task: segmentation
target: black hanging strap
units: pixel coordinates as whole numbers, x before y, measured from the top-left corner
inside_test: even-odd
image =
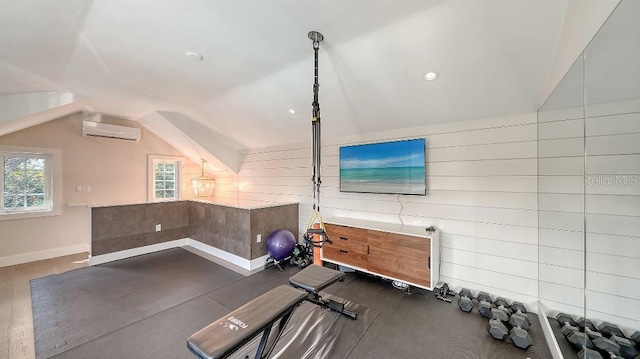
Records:
[[[318,70],[318,52],[323,35],[316,31],[311,31],[308,35],[309,39],[313,41],[314,59],[314,78],[313,91],[312,114],[312,172],[313,194],[313,210],[310,221],[307,227],[307,231],[304,236],[313,246],[322,247],[325,241],[329,241],[326,234],[325,227],[320,214],[320,200],[321,176],[320,172],[321,166],[321,123],[319,99],[318,98],[319,93]],[[314,240],[314,234],[320,234],[320,240]],[[318,228],[314,228],[314,224],[319,224]]]

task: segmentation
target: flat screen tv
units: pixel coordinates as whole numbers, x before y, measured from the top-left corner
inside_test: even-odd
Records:
[[[365,144],[340,147],[340,192],[348,192],[395,194],[426,195],[425,146],[425,138],[399,141]]]

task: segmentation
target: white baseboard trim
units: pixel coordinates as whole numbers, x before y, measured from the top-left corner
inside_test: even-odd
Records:
[[[264,267],[264,265],[268,256],[264,256],[251,260],[246,259],[222,250],[192,239],[189,239],[188,244],[191,247],[225,261],[250,272],[253,272]]]
[[[90,257],[89,262],[90,265],[96,265],[127,258],[150,253],[168,249],[186,246],[188,243],[188,237],[183,239],[175,240],[131,249],[95,256]]]
[[[28,253],[4,257],[0,257],[0,267],[5,267],[20,264],[37,261],[55,258],[68,255],[86,252],[85,245],[79,244],[75,245]]]
[[[192,239],[188,238],[175,240],[121,251],[90,257],[89,262],[90,265],[96,265],[163,250],[181,247],[205,258],[244,275],[248,275],[263,269],[267,258],[267,255],[251,260],[246,259]],[[195,249],[196,251],[190,250]]]
[[[537,303],[538,311],[538,316],[541,326],[543,333],[549,348],[552,355],[553,359],[564,359],[548,319],[542,306],[540,302]]]

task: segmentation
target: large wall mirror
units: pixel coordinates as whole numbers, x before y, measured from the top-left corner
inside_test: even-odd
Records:
[[[538,113],[539,227],[539,294],[541,306],[548,317],[555,318],[558,313],[567,313],[575,320],[586,317],[598,327],[605,321],[619,326],[625,336],[629,336],[640,329],[640,39],[640,0],[622,0],[557,87]],[[576,354],[566,347],[561,335],[556,335],[565,358],[577,358]],[[556,331],[561,325],[550,320]]]

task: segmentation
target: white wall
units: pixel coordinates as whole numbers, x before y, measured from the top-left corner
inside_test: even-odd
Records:
[[[575,108],[541,112],[539,118],[540,190],[540,299],[553,315],[560,310],[581,316],[585,314],[585,301],[587,317],[597,320],[607,320],[631,328],[640,329],[640,251],[640,100],[587,106],[583,120],[582,108]],[[586,302],[584,288],[585,257],[586,261]],[[586,245],[583,230],[586,217]]]
[[[62,167],[62,195],[61,202],[62,214],[58,216],[24,219],[0,220],[0,266],[8,265],[85,251],[90,243],[90,211],[88,206],[75,206],[84,203],[94,203],[98,205],[108,205],[147,202],[147,158],[149,154],[182,156],[179,152],[152,133],[143,128],[141,142],[131,142],[82,136],[82,114],[75,114],[0,137],[0,145],[49,148],[61,149]],[[183,173],[183,186],[185,198],[190,197],[189,179],[200,174],[200,166],[187,160]],[[141,127],[137,122],[111,118],[104,116],[103,121],[116,124]],[[91,193],[76,193],[76,186],[91,186]],[[225,182],[221,180],[222,188]]]
[[[449,123],[353,137],[323,140],[321,212],[324,217],[342,216],[399,223],[400,214],[405,224],[424,226],[434,225],[441,229],[442,252],[441,279],[456,287],[464,286],[476,290],[482,289],[508,298],[532,302],[538,297],[537,186],[536,113],[508,117]],[[427,196],[420,196],[344,193],[339,192],[338,154],[340,146],[360,143],[414,138],[423,137],[427,139]],[[311,175],[311,154],[310,141],[291,145],[245,150],[239,155],[239,199],[266,201],[288,201],[295,200],[300,202],[300,231],[304,232],[311,213],[312,196]]]

